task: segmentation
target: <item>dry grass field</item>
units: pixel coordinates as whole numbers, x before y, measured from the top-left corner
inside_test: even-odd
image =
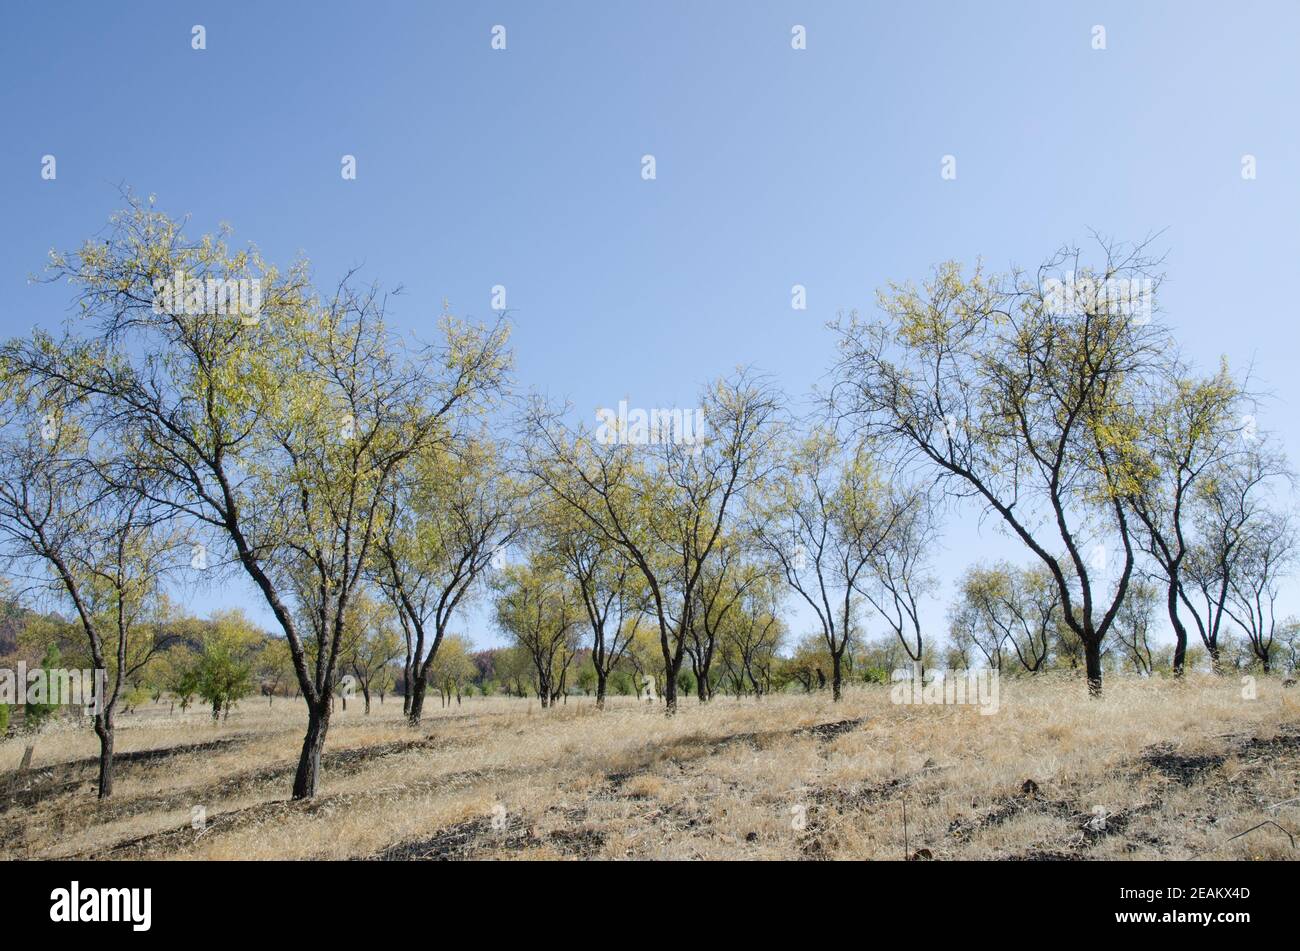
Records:
[[[1243,700],[1238,679],[1204,677],[1181,684],[1111,678],[1101,701],[1089,702],[1080,679],[1003,680],[999,713],[982,716],[974,706],[895,706],[886,687],[856,687],[837,705],[824,695],[717,700],[704,708],[689,698],[676,718],[620,697],[602,714],[585,698],[546,712],[527,699],[476,698],[444,710],[436,702],[419,731],[405,727],[393,698],[366,717],[355,703],[332,720],[321,796],[298,804],[287,797],[306,715],[299,702],[246,700],[219,726],[201,712],[169,716],[166,702],[121,718],[117,794],[101,805],[93,795],[95,740],[89,730],[59,727],[38,737],[31,771],[14,780],[26,740],[12,737],[0,744],[0,856],[7,858],[370,859],[594,858],[675,859],[953,859],[1295,858],[1299,855],[1283,829],[1300,833],[1300,692],[1261,678],[1256,700]],[[196,829],[192,810],[202,806],[207,822]]]

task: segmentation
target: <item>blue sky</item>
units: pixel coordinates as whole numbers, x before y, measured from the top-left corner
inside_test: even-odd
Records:
[[[1287,284],[1300,258],[1300,149],[1295,102],[1300,86],[1300,4],[1276,3],[802,3],[236,3],[28,4],[7,8],[0,43],[0,292],[0,330],[7,336],[61,321],[70,300],[58,287],[28,285],[51,247],[70,247],[98,230],[118,203],[118,184],[156,195],[161,209],[191,216],[194,234],[226,221],[278,263],[305,253],[325,284],[359,264],[365,277],[406,288],[393,313],[400,327],[431,329],[445,297],[457,313],[487,316],[492,285],[503,284],[515,316],[519,382],[571,399],[584,412],[626,398],[634,405],[693,405],[698,384],[741,363],[769,370],[790,393],[805,394],[829,367],[834,342],[823,326],[839,310],[873,308],[875,290],[888,281],[922,277],[941,259],[1033,266],[1062,243],[1087,241],[1088,228],[1126,240],[1161,230],[1168,274],[1159,305],[1194,359],[1248,364],[1275,398],[1261,419],[1296,455],[1300,382],[1293,368],[1297,331]],[[970,562],[1001,551],[1024,557],[969,516],[950,525],[935,567],[945,581]],[[497,638],[477,616],[465,626],[484,645]],[[807,286],[808,310],[791,310],[790,287]],[[655,155],[657,180],[641,180],[641,155]],[[342,155],[357,156],[357,180],[340,177]],[[41,157],[57,157],[57,180],[41,180]],[[807,50],[790,49],[793,25],[807,27]],[[506,26],[507,49],[490,49],[493,25]],[[1256,156],[1258,178],[1242,180],[1242,155]],[[957,180],[940,178],[940,160],[956,156]],[[192,25],[206,27],[206,50],[191,49]],[[1092,49],[1092,26],[1106,27],[1106,50]],[[944,618],[937,601],[929,619],[936,634]]]

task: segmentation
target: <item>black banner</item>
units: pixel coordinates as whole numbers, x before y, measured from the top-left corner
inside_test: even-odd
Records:
[[[361,862],[257,863],[69,863],[12,863],[0,868],[8,926],[20,932],[107,934],[123,942],[198,939],[230,928],[262,940],[320,935],[331,940],[381,940],[390,914],[404,916],[412,906],[427,907],[441,939],[463,932],[470,938],[543,912],[552,921],[564,917],[554,902],[573,908],[573,927],[588,931],[594,913],[607,915],[614,935],[650,906],[667,905],[675,919],[738,914],[759,920],[782,912],[796,915],[820,894],[845,895],[836,915],[863,913],[869,926],[921,919],[927,937],[950,934],[970,938],[986,927],[991,934],[1036,927],[1084,927],[1091,936],[1102,930],[1208,934],[1227,939],[1260,925],[1278,927],[1292,919],[1294,909],[1284,900],[1289,870],[1274,863],[734,863],[725,865],[644,863],[383,863]],[[684,901],[677,897],[712,887],[717,902]],[[583,896],[604,896],[593,904]]]

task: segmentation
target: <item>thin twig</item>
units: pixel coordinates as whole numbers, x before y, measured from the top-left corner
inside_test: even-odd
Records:
[[[1277,828],[1287,835],[1294,850],[1296,845],[1294,835],[1284,827],[1272,820],[1265,820],[1265,821],[1242,832],[1231,837],[1228,841],[1232,841],[1267,825],[1271,825]]]
[[[904,854],[904,861],[909,860],[910,850],[907,820],[906,800],[904,796],[902,803],[905,845]]]

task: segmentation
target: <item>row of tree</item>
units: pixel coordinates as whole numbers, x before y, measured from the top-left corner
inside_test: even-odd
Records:
[[[365,693],[396,658],[407,717],[418,724],[430,684],[446,693],[450,635],[474,597],[490,591],[494,621],[528,659],[532,685],[545,706],[562,697],[580,644],[601,706],[621,664],[657,682],[670,716],[687,681],[704,702],[722,680],[759,696],[771,688],[784,607],[794,600],[813,618],[835,700],[869,622],[885,625],[913,664],[934,650],[924,615],[941,515],[970,501],[1028,547],[1039,568],[1028,574],[999,567],[968,577],[953,621],[992,664],[1010,652],[1031,670],[1043,667],[1053,644],[1077,644],[1090,689],[1099,694],[1108,634],[1122,626],[1136,581],[1161,587],[1175,640],[1174,671],[1186,666],[1188,617],[1216,661],[1226,618],[1242,628],[1267,664],[1278,625],[1273,609],[1295,545],[1290,517],[1275,496],[1288,474],[1281,456],[1248,419],[1249,396],[1224,368],[1200,377],[1182,362],[1166,328],[1122,312],[1110,295],[1084,295],[1075,311],[1060,313],[1035,279],[943,268],[921,288],[891,287],[874,321],[851,314],[834,323],[840,354],[814,416],[800,419],[772,381],[746,368],[707,384],[699,395],[704,434],[611,432],[512,385],[507,322],[482,325],[443,314],[436,346],[397,335],[386,326],[384,292],[348,279],[322,294],[301,261],[282,273],[251,251],[230,251],[221,235],[188,241],[179,223],[134,198],[102,237],[51,259],[50,277],[75,287],[77,316],[59,337],[37,330],[0,348],[0,513],[11,579],[57,593],[75,619],[91,663],[112,675],[95,729],[101,740],[100,795],[111,793],[114,714],[138,672],[164,651],[168,591],[241,574],[266,603],[309,717],[292,795],[314,796],[336,693],[350,675]],[[152,291],[181,272],[201,283],[257,280],[263,301],[257,315],[160,306]],[[1140,249],[1120,259],[1110,250],[1097,282],[1146,274]],[[1044,268],[1088,273],[1077,260],[1058,254]],[[235,648],[218,666],[234,681],[243,662]],[[637,644],[657,646],[652,672]],[[197,653],[221,658],[217,642]]]
[[[286,640],[257,628],[240,610],[221,610],[205,621],[168,612],[143,643],[164,645],[147,664],[133,666],[120,700],[123,712],[166,709],[169,715],[203,703],[219,721],[241,700],[258,693],[268,701],[298,695]],[[1017,572],[1007,564],[990,568],[972,567],[962,583],[947,641],[924,640],[920,660],[913,660],[912,647],[893,634],[851,640],[841,658],[844,682],[887,684],[900,674],[914,675],[914,664],[961,669],[987,667],[1014,677],[1082,667],[1082,647],[1058,617],[1045,623],[1037,613],[1030,624],[999,576]],[[537,697],[544,706],[572,696],[591,697],[603,708],[606,694],[657,700],[664,674],[653,629],[640,622],[611,664],[599,662],[581,624],[574,623],[545,665],[539,665],[536,644],[525,637],[512,646],[476,650],[466,636],[448,635],[430,668],[429,683],[440,692],[442,706],[459,705],[465,696]],[[705,675],[695,665],[678,673],[677,691],[697,694],[702,703],[718,693],[759,698],[772,692],[829,690],[833,658],[821,633],[811,633],[789,646],[784,622],[770,614],[726,626],[716,648],[717,664]],[[360,696],[365,716],[395,691],[409,716],[409,673],[402,662],[402,643],[390,614],[385,623],[374,618],[349,630],[336,697],[344,711]],[[1173,672],[1173,645],[1153,641],[1160,592],[1148,582],[1132,585],[1112,642],[1103,652],[1103,667],[1146,675]],[[12,669],[23,659],[30,669],[84,668],[90,661],[78,624],[56,615],[31,615],[0,660],[0,667]],[[1260,659],[1256,645],[1243,635],[1223,634],[1217,663],[1200,647],[1188,648],[1187,665],[1234,671],[1264,670],[1274,661],[1292,670],[1300,665],[1300,622],[1282,624],[1267,662]],[[22,726],[31,731],[62,712],[83,715],[48,698],[22,704]],[[12,708],[0,703],[0,732],[12,727]],[[991,618],[994,611],[1005,613],[1004,621]]]

